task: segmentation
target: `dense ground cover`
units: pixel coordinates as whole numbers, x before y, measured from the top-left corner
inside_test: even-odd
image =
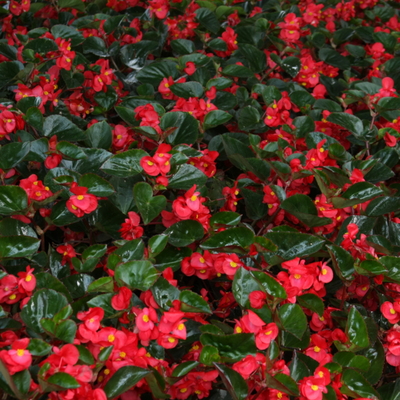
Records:
[[[400,111],[400,27],[397,1],[256,1],[117,0],[30,2],[29,0],[0,2],[1,36],[0,45],[0,386],[4,399],[83,400],[140,399],[286,400],[399,399],[400,345],[400,197],[399,166]]]

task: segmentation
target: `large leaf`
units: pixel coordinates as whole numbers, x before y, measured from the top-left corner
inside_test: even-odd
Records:
[[[157,196],[153,197],[153,190],[150,185],[144,182],[140,182],[135,185],[133,190],[133,194],[136,204],[143,219],[144,224],[146,225],[159,215],[166,207],[167,201],[164,196]]]
[[[44,318],[53,318],[60,310],[68,305],[68,301],[65,296],[51,289],[44,289],[36,292],[24,307],[21,313],[21,318],[26,325],[38,334],[44,332],[40,322]]]
[[[124,366],[117,370],[104,387],[104,391],[106,395],[109,400],[113,399],[126,392],[134,386],[143,378],[151,372],[151,371],[141,368],[134,366]]]
[[[201,244],[201,248],[205,250],[222,249],[240,250],[249,247],[253,243],[254,239],[254,235],[252,231],[246,228],[242,227],[233,228],[217,233]]]
[[[153,266],[151,262],[147,260],[141,261],[132,261],[122,264],[118,266],[115,272],[115,278],[121,285],[125,285],[132,289],[138,289],[144,291],[148,290],[154,283],[157,278],[157,270]]]
[[[285,304],[279,308],[279,317],[283,327],[283,329],[292,334],[300,340],[307,328],[307,319],[304,313],[299,305],[295,304]]]
[[[187,246],[197,240],[200,240],[204,235],[204,229],[202,225],[197,221],[189,220],[185,220],[176,223],[166,230],[165,234],[169,236],[169,243],[176,247],[182,247]]]
[[[0,214],[7,215],[13,214],[23,210],[28,207],[28,201],[27,194],[23,188],[16,186],[0,186]]]
[[[133,150],[129,150],[115,155],[110,158],[101,166],[101,170],[105,172],[110,175],[124,178],[133,176],[138,174],[142,172],[143,170],[140,164],[140,160],[144,157],[149,155],[146,152],[140,149],[135,149]]]
[[[80,141],[85,139],[84,132],[68,119],[66,117],[59,115],[51,115],[45,119],[43,126],[43,132],[44,136],[49,137],[57,136],[57,140],[60,141],[64,140],[71,141]]]
[[[214,363],[214,367],[215,366],[227,390],[231,396],[233,400],[244,400],[248,395],[248,390],[249,392],[248,386],[246,382],[240,374],[234,370],[222,364],[218,364]]]
[[[281,203],[281,208],[293,215],[303,222],[306,226],[313,227],[321,226],[330,224],[333,221],[329,218],[318,217],[318,212],[316,207],[314,203],[310,197],[306,195],[301,194],[297,194],[288,198]]]

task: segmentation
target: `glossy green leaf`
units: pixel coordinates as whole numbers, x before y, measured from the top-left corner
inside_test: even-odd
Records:
[[[204,300],[202,296],[198,295],[198,294],[188,290],[180,291],[179,299],[181,303],[181,310],[184,312],[189,312],[200,313],[213,314],[206,300]]]
[[[300,340],[307,328],[307,319],[304,313],[299,305],[295,304],[285,304],[280,307],[279,312],[279,317],[284,330],[292,334]]]
[[[188,220],[184,220],[174,224],[163,233],[169,236],[168,240],[170,244],[176,247],[182,247],[187,246],[192,243],[196,241],[201,239],[204,235],[204,230],[202,225],[198,221]]]
[[[127,391],[135,385],[143,378],[150,373],[150,371],[134,366],[124,366],[117,371],[110,379],[104,387],[104,391],[108,399],[113,399],[117,397],[121,394]]]
[[[213,363],[218,372],[220,377],[226,388],[233,400],[242,400],[246,399],[249,390],[246,382],[240,374],[234,370],[222,364]]]
[[[135,203],[138,208],[143,220],[144,224],[146,225],[154,219],[165,209],[167,202],[166,198],[163,196],[157,196],[153,197],[153,191],[152,187],[148,184],[144,182],[139,182],[134,186],[133,193]]]
[[[121,285],[125,285],[132,289],[138,289],[144,291],[149,289],[157,279],[157,270],[153,266],[151,262],[147,260],[141,261],[131,261],[124,264],[119,265],[116,269],[115,274],[115,278]]]

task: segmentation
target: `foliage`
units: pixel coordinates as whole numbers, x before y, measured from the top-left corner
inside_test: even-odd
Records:
[[[400,367],[400,197],[399,193],[400,77],[398,2],[378,0],[280,1],[160,0],[73,0],[47,1],[14,0],[1,2],[0,77],[0,387],[4,399],[37,400],[178,399],[291,400],[399,399]]]

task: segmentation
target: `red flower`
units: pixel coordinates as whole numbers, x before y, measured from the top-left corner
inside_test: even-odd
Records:
[[[30,268],[30,266],[26,266],[26,272],[19,272],[18,275],[20,279],[19,279],[18,283],[19,287],[23,289],[24,291],[28,293],[32,293],[36,286],[36,279],[34,275],[33,274],[34,268]]]
[[[25,339],[18,340],[12,343],[10,351],[4,350],[0,351],[0,359],[4,364],[10,374],[13,375],[18,372],[25,370],[29,368],[32,362],[32,358],[31,354],[27,348],[29,344],[29,338],[23,338]]]
[[[399,302],[394,303],[394,304],[388,301],[385,301],[381,306],[381,310],[383,315],[390,323],[395,324],[400,321],[400,307],[398,303]]]
[[[111,302],[112,307],[116,310],[121,311],[119,310],[124,310],[128,308],[130,304],[130,302],[132,295],[132,291],[126,287],[124,286],[118,289],[118,294],[112,297]]]
[[[129,218],[125,220],[124,224],[123,222],[121,226],[121,229],[118,231],[121,232],[121,237],[126,240],[133,240],[142,237],[143,233],[143,228],[139,226],[140,222],[140,216],[136,213],[132,211],[128,213]]]
[[[58,253],[63,255],[63,258],[61,264],[64,265],[68,262],[72,268],[71,258],[76,257],[76,253],[74,248],[69,244],[66,245],[62,245],[57,247],[57,251]]]
[[[91,194],[87,194],[87,187],[79,187],[77,183],[73,182],[71,186],[70,191],[75,194],[69,198],[66,204],[69,211],[74,214],[78,217],[82,217],[85,214],[89,214],[96,209],[98,204],[97,197]]]
[[[189,76],[193,75],[196,70],[195,64],[194,63],[189,61],[190,62],[186,62],[186,66],[184,70]]]

